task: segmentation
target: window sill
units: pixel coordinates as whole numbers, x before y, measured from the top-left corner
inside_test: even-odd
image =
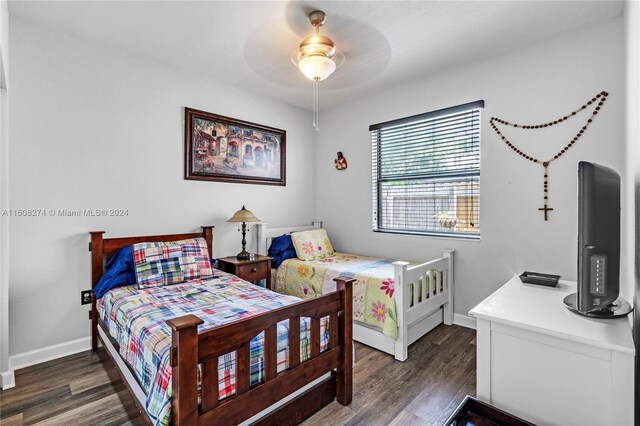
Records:
[[[404,231],[398,230],[371,230],[375,233],[386,234],[404,235],[408,236],[429,237],[451,240],[474,241],[480,241],[481,238],[480,235],[472,235],[454,234],[431,232]]]

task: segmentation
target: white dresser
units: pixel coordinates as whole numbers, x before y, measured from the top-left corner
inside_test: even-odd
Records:
[[[516,276],[468,313],[477,319],[477,397],[483,401],[535,423],[543,425],[632,425],[634,412],[634,348],[631,329],[628,319],[604,320],[590,319],[570,312],[563,305],[563,297],[576,291],[575,283],[561,280],[557,288],[525,284]]]

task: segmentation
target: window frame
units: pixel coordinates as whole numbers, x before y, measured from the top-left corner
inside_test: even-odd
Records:
[[[481,235],[480,220],[480,181],[481,169],[480,164],[481,142],[481,128],[482,110],[484,106],[484,100],[475,101],[437,110],[372,125],[368,128],[371,135],[372,165],[372,231],[379,233],[425,236],[454,239],[473,240],[480,240]],[[408,174],[381,178],[382,167],[381,152],[382,141],[379,132],[374,140],[374,132],[404,125],[408,127],[440,117],[447,116],[458,113],[471,112],[478,109],[477,150],[477,170],[461,170],[439,173],[428,173],[421,177],[417,178]],[[461,196],[472,196],[477,193],[477,212],[478,224],[477,233],[439,231],[435,229],[431,230],[419,230],[386,228],[382,226],[383,219],[382,210],[383,206],[382,183],[401,179],[405,181],[421,179],[430,184],[436,184],[443,181],[454,183],[456,179],[461,179],[461,182],[472,182],[477,184],[477,190],[471,190],[456,197],[456,201]],[[428,204],[428,198],[438,198],[438,193],[433,191],[426,194]]]

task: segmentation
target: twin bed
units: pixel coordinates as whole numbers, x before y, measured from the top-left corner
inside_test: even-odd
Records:
[[[453,277],[453,250],[444,250],[440,258],[416,264],[337,252],[333,257],[310,261],[293,258],[284,261],[275,272],[272,287],[278,292],[307,299],[336,290],[334,280],[341,277],[355,279],[353,286],[354,303],[353,310],[353,338],[357,341],[392,355],[399,361],[405,361],[408,356],[408,346],[441,323],[448,325],[453,323],[454,282]],[[270,228],[265,224],[258,224],[258,254],[266,255],[272,240],[285,234],[321,229],[321,222],[316,221],[310,226],[295,226]]]
[[[92,348],[96,351],[99,339],[113,360],[145,419],[151,424],[194,425],[228,424],[297,424],[333,400],[347,406],[352,399],[352,279],[337,279],[337,291],[312,300],[304,300],[277,294],[215,269],[214,277],[152,288],[121,287],[110,290],[101,299],[92,301]],[[172,242],[198,238],[205,239],[210,258],[213,235],[212,227],[203,227],[202,233],[113,238],[103,239],[104,232],[91,232],[92,280],[94,290],[103,274],[105,262],[121,248],[144,242]]]
[[[453,251],[444,251],[441,258],[415,265],[341,253],[321,261],[285,260],[275,273],[274,292],[215,269],[203,279],[187,271],[185,277],[195,278],[151,288],[135,285],[114,288],[99,299],[93,298],[91,317],[93,351],[102,342],[148,423],[161,425],[250,424],[298,424],[335,399],[345,406],[352,400],[353,339],[393,355],[402,362],[407,359],[409,345],[440,323],[451,324],[453,320]],[[94,291],[105,270],[105,264],[119,249],[143,242],[177,244],[186,240],[199,239],[212,258],[213,227],[204,227],[198,233],[112,238],[103,238],[103,231],[91,233],[92,279]],[[258,225],[258,252],[265,255],[272,239],[282,234],[320,228],[319,222],[312,226],[269,228],[265,225]],[[173,270],[164,276],[175,277]]]

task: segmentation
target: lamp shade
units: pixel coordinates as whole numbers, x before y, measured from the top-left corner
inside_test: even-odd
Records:
[[[298,66],[300,70],[305,76],[311,80],[316,80],[321,81],[329,77],[336,69],[336,64],[332,59],[319,55],[311,55],[313,56],[308,56],[301,59]]]
[[[260,220],[249,210],[247,210],[244,205],[240,210],[236,211],[231,218],[226,221],[228,222],[259,222]]]

